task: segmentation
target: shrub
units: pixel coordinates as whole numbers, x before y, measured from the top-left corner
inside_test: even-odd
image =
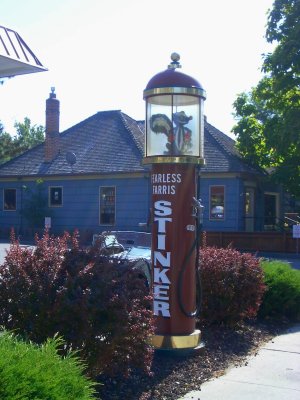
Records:
[[[95,390],[94,389],[95,384],[83,375],[83,366],[74,353],[70,353],[64,358],[59,357],[57,352],[59,347],[63,344],[61,339],[57,338],[49,340],[44,344],[39,346],[19,340],[13,335],[7,332],[1,332],[0,337],[0,396],[1,400],[18,400],[23,399],[38,400],[42,399],[61,400],[87,400],[94,399]]]
[[[140,367],[150,371],[152,356],[152,351],[148,345],[148,337],[153,333],[151,303],[147,288],[137,272],[129,265],[120,265],[116,259],[114,263],[95,249],[85,250],[79,249],[77,233],[71,237],[66,233],[61,237],[53,238],[46,232],[41,239],[36,238],[36,249],[21,248],[14,237],[4,263],[0,268],[0,322],[7,330],[16,330],[27,338],[37,343],[43,343],[48,337],[52,337],[58,332],[66,342],[66,349],[79,350],[79,354],[86,362],[90,374],[108,373],[115,374],[121,373],[128,374],[132,367]]]
[[[263,272],[258,259],[248,253],[240,253],[239,251],[229,248],[223,249],[211,247],[204,247],[200,252],[201,267],[202,295],[202,310],[200,317],[209,324],[217,323],[220,324],[232,325],[245,319],[255,317],[259,308],[265,288],[263,281]]]
[[[262,265],[264,273],[264,279],[267,286],[267,290],[265,293],[261,307],[259,311],[259,316],[277,319],[287,318],[291,320],[300,321],[300,271],[292,269],[289,264],[279,261],[263,261]]]

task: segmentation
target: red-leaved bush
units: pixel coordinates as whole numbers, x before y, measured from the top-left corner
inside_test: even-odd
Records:
[[[259,259],[248,253],[242,253],[231,248],[226,249],[211,247],[204,247],[200,250],[202,293],[202,311],[200,316],[207,324],[221,324],[232,325],[245,319],[256,317],[265,289],[263,274]]]
[[[78,350],[80,355],[86,362],[90,374],[96,375],[100,373],[113,374],[129,374],[132,368],[141,368],[149,372],[152,360],[152,351],[148,344],[148,339],[153,333],[151,302],[147,287],[137,271],[130,265],[111,260],[95,248],[84,250],[79,248],[77,232],[71,236],[67,232],[61,237],[51,237],[46,231],[40,240],[36,236],[36,248],[22,248],[12,235],[11,245],[4,263],[0,268],[0,324],[8,330],[12,330],[37,343],[41,343],[58,333],[66,343],[66,349]]]

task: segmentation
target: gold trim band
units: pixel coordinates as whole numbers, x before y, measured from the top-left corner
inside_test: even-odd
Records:
[[[148,97],[153,95],[174,94],[178,94],[195,95],[203,98],[206,99],[206,93],[204,89],[195,87],[162,87],[158,88],[155,88],[147,90],[144,90],[143,95],[144,99]]]
[[[191,349],[195,348],[200,345],[201,335],[201,330],[195,330],[194,332],[188,335],[155,335],[150,338],[150,343],[154,348],[159,349]]]
[[[173,156],[175,157],[169,156],[150,156],[148,157],[144,157],[143,160],[143,165],[147,164],[160,163],[164,164],[167,163],[173,163],[180,164],[178,163],[191,164],[204,165],[206,161],[202,158],[197,157],[193,156]]]

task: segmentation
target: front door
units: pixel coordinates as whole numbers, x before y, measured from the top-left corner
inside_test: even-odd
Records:
[[[274,193],[265,193],[264,196],[264,229],[267,230],[274,230],[278,221],[278,194]]]

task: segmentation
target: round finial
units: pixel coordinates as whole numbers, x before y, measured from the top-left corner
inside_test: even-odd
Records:
[[[177,62],[180,60],[180,55],[178,53],[174,52],[171,54],[171,60]]]
[[[180,58],[180,55],[178,53],[174,52],[171,54],[171,58],[172,62],[168,65],[168,69],[172,69],[181,68],[181,66],[179,62]]]
[[[56,97],[55,91],[55,87],[53,85],[51,88],[51,92],[49,97],[52,99],[55,99]]]

